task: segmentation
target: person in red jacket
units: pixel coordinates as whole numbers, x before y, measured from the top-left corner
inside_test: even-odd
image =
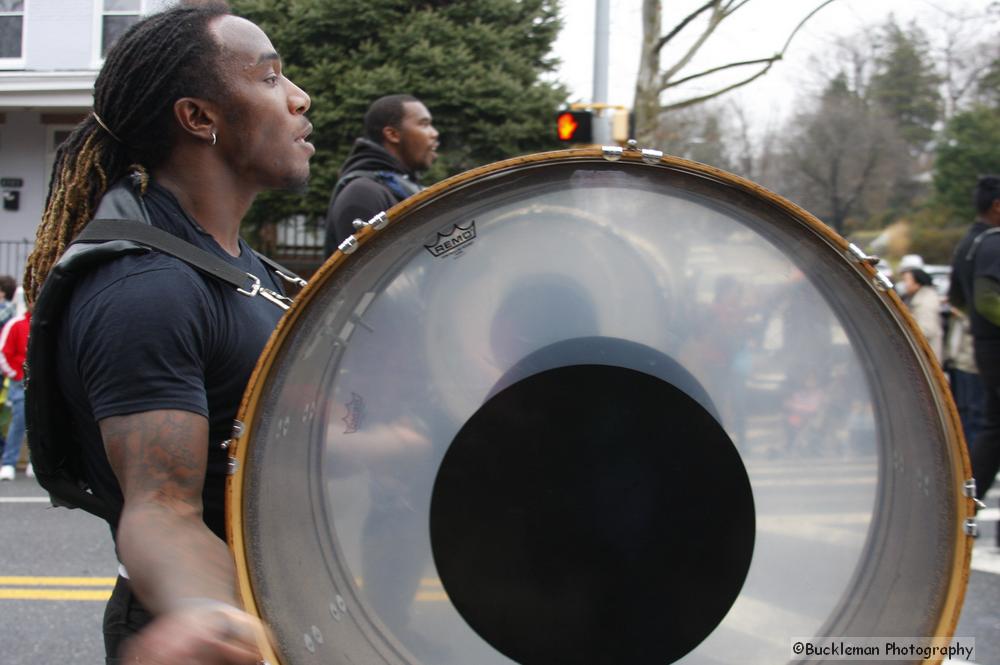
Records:
[[[25,436],[24,390],[23,384],[25,359],[27,351],[31,313],[30,309],[21,316],[17,316],[7,322],[0,334],[0,370],[9,379],[8,399],[13,410],[0,465],[0,480],[13,480],[15,476],[15,467],[20,455]],[[25,471],[29,478],[33,476],[30,463]]]

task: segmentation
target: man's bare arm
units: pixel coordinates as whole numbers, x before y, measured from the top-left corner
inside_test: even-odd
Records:
[[[238,604],[234,565],[226,544],[210,531],[202,519],[202,494],[208,454],[208,423],[205,417],[185,411],[163,410],[104,419],[99,423],[108,458],[122,488],[124,504],[117,535],[118,551],[137,596],[158,619],[135,640],[130,650],[155,653],[155,662],[172,663],[256,662],[258,656],[254,645],[261,629],[258,622],[235,608]]]
[[[164,410],[103,419],[100,425],[109,461],[120,483],[125,501],[118,531],[118,550],[136,593],[154,614],[160,614],[191,598],[209,598],[230,603],[236,603],[235,577],[231,556],[224,542],[211,532],[202,520],[202,492],[207,462],[208,442],[208,420],[204,417],[190,412]]]

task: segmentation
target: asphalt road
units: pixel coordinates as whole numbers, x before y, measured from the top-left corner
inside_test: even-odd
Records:
[[[0,661],[3,665],[102,664],[101,617],[105,598],[110,592],[117,566],[107,529],[101,521],[82,512],[49,508],[41,489],[32,481],[19,476],[15,481],[0,483],[0,615]],[[1000,494],[999,488],[988,499],[990,510],[980,516],[984,534],[977,540],[970,583],[957,635],[975,637],[978,665],[1000,664],[1000,556],[994,538],[999,511],[996,507]]]

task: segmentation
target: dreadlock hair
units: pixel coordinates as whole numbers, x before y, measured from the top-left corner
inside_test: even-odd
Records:
[[[225,95],[225,83],[216,65],[222,50],[208,30],[210,20],[229,13],[225,3],[201,2],[193,5],[182,5],[143,19],[123,34],[110,50],[94,85],[94,112],[81,122],[57,151],[41,224],[37,230],[35,246],[27,262],[23,283],[26,299],[32,303],[49,271],[68,246],[91,219],[106,189],[132,171],[140,171],[144,193],[147,173],[162,163],[169,155],[174,136],[173,105],[177,99],[188,96],[217,101]]]

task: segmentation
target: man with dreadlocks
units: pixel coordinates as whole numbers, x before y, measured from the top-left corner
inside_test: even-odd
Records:
[[[83,451],[87,480],[94,494],[118,506],[121,513],[111,524],[122,572],[105,613],[107,663],[257,663],[260,622],[239,609],[233,561],[225,543],[224,505],[225,449],[243,389],[281,310],[262,298],[247,298],[169,255],[155,252],[119,256],[93,269],[79,280],[60,319],[57,359],[58,382]],[[114,216],[103,208],[125,187],[155,225],[257,277],[269,288],[281,292],[274,278],[238,235],[239,223],[260,190],[302,187],[307,180],[314,147],[307,142],[309,97],[282,74],[281,60],[265,34],[254,24],[229,14],[226,7],[203,2],[196,6],[180,6],[142,20],[116,41],[95,83],[94,112],[76,128],[57,155],[44,216],[26,274],[25,289],[32,300],[55,262],[90,220]]]

